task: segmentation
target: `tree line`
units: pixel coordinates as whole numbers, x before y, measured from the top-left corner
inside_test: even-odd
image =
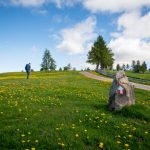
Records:
[[[114,54],[110,48],[107,45],[102,36],[98,36],[97,40],[94,42],[89,51],[87,55],[87,61],[85,62],[96,65],[96,70],[99,69],[113,69],[113,64],[115,60],[114,57],[113,59]],[[47,48],[44,52],[43,59],[42,57],[41,69],[39,70],[43,71],[56,70],[56,61],[53,59],[51,54],[49,50]],[[144,73],[147,69],[147,66],[145,61],[141,64],[139,60],[136,61],[134,60],[133,59],[131,67],[133,71],[134,72],[138,73],[140,72]],[[118,63],[116,67],[117,72],[119,70],[129,70],[130,67],[128,63],[127,65],[123,64],[121,67]],[[59,71],[66,70],[64,71],[71,70],[71,64],[69,63],[68,65],[63,67],[62,69],[60,66]],[[75,66],[72,70],[76,70]]]
[[[124,63],[121,67],[119,64],[117,64],[116,69],[117,71],[122,70],[124,70],[125,71],[130,69],[131,70],[136,73],[141,73],[139,72],[145,73],[145,72],[147,69],[147,65],[145,61],[144,61],[141,63],[138,59],[137,61],[133,60],[130,68],[129,64],[125,65]]]

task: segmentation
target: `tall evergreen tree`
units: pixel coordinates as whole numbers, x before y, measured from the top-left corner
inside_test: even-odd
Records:
[[[140,71],[142,71],[144,73],[147,69],[147,65],[145,61],[144,61],[141,66]]]
[[[141,64],[140,66],[140,62],[141,61],[137,60],[136,68],[135,72],[139,73],[140,72]]]
[[[126,67],[127,71],[129,68],[129,64],[127,64]]]
[[[125,72],[126,68],[125,64],[124,63],[122,66],[122,70],[124,70]]]
[[[132,60],[132,70],[134,71],[135,70],[135,66],[136,66],[135,60]]]
[[[121,68],[119,64],[117,64],[116,69],[117,71],[121,70]]]
[[[51,70],[55,70],[56,68],[56,64],[54,63],[56,63],[54,59],[52,57],[49,50],[47,48],[44,52],[44,54],[42,60],[41,66],[41,70],[46,71]]]
[[[99,69],[100,66],[101,68],[102,69],[109,67],[112,67],[114,61],[113,57],[114,53],[113,55],[112,50],[107,47],[105,41],[104,41],[102,36],[100,36],[96,39],[98,40],[94,42],[93,46],[92,46],[90,51],[88,53],[88,58],[87,62],[92,64],[96,64],[96,69]]]

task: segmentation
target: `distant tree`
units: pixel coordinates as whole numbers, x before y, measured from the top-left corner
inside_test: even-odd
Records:
[[[72,70],[71,69],[71,64],[69,63],[68,65],[64,67],[64,71]]]
[[[121,68],[119,64],[117,64],[116,69],[117,71],[121,70]]]
[[[140,61],[138,59],[137,62],[135,69],[136,67],[135,72],[139,73],[140,72],[141,64],[140,66]]]
[[[34,72],[34,69],[31,69],[31,72]]]
[[[59,71],[62,71],[62,68],[60,66]]]
[[[140,68],[140,72],[141,70],[143,74],[147,69],[147,65],[145,61],[144,61],[141,66]]]
[[[88,67],[85,69],[88,71],[90,71],[90,68]]]
[[[125,64],[124,63],[122,66],[122,70],[124,70],[125,72],[126,68]]]
[[[76,71],[76,69],[77,68],[73,67],[73,71]]]
[[[69,71],[70,69],[71,71],[71,64],[70,63],[67,65]]]
[[[140,61],[138,59],[137,61],[133,60],[132,63],[132,68],[133,72],[139,73],[140,71],[140,66],[141,68],[140,64]]]
[[[49,50],[47,48],[44,52],[43,59],[42,57],[41,69],[39,70],[43,71],[54,70],[56,69],[56,64],[54,63],[56,63],[54,59],[52,57]]]
[[[127,64],[126,67],[127,70],[129,70],[129,64]]]
[[[96,69],[99,69],[100,66],[102,70],[103,69],[108,67],[112,67],[113,65],[114,60],[112,50],[107,47],[105,41],[104,41],[102,36],[100,36],[96,39],[98,40],[94,42],[93,46],[92,46],[90,51],[89,51],[87,56],[88,56],[87,62],[92,64],[96,64]]]
[[[136,66],[135,60],[132,60],[132,69],[134,72],[135,68],[135,64]]]

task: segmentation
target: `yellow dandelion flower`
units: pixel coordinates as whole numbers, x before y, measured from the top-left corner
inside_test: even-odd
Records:
[[[107,115],[105,113],[101,113],[102,116]]]
[[[122,142],[118,141],[117,140],[117,144],[120,144]]]
[[[132,135],[127,135],[130,137],[132,137]]]
[[[36,143],[38,143],[38,140],[35,140]]]
[[[25,140],[22,140],[22,143],[25,143]]]
[[[31,150],[35,150],[35,148],[31,148]]]
[[[59,129],[60,128],[56,128],[57,132]]]
[[[25,137],[25,135],[23,134],[20,136]]]
[[[64,147],[66,145],[63,143],[61,143],[61,146]]]
[[[129,147],[129,144],[126,144],[123,146],[128,147]]]
[[[101,148],[102,149],[104,145],[101,141],[99,144],[99,148]]]
[[[134,126],[132,130],[136,130],[136,128]]]

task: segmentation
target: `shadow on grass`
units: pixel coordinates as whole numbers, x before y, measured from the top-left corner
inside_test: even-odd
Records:
[[[147,110],[144,106],[138,105],[134,105],[136,106],[125,107],[121,110],[120,111],[116,111],[112,112],[114,114],[112,115],[117,115],[125,117],[134,119],[138,119],[148,121],[150,121],[150,119],[149,112],[150,114],[149,110]]]
[[[102,104],[94,104],[94,108],[98,110],[101,110],[106,112],[111,113],[116,116],[122,116],[128,118],[134,119],[138,119],[148,121],[150,121],[150,115],[149,117],[150,111],[150,110],[148,110],[145,106],[139,105],[129,106],[125,107],[121,110],[117,111],[112,111],[112,112],[108,110],[108,105],[105,103],[106,104],[102,103],[104,104],[100,103]]]

